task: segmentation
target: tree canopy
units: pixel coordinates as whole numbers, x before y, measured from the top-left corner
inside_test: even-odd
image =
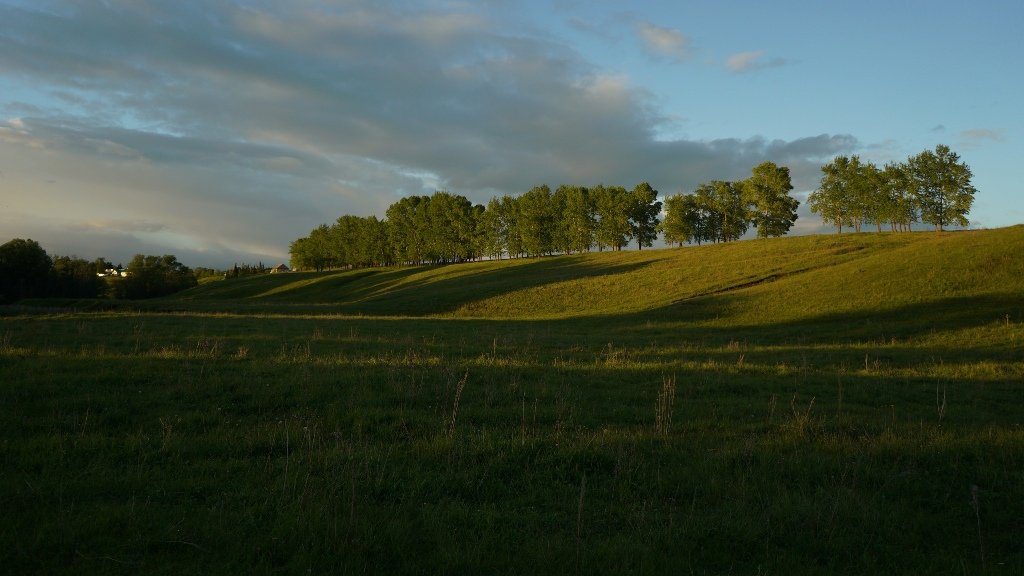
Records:
[[[12,301],[27,297],[46,295],[51,268],[53,264],[52,260],[39,243],[32,239],[11,239],[0,247],[0,301]]]
[[[968,225],[967,214],[970,210],[976,190],[971,184],[972,172],[948,146],[938,145],[934,152],[926,150],[908,160],[907,165],[911,188],[914,194],[922,221],[933,225],[940,231],[950,224],[962,226]]]
[[[910,229],[913,223],[918,221],[931,224],[939,231],[950,225],[967,226],[969,222],[967,218],[976,190],[971,184],[972,172],[948,146],[939,144],[934,151],[926,150],[902,163],[888,163],[881,169],[855,156],[838,156],[822,167],[822,176],[819,187],[809,195],[810,208],[841,233],[844,226],[851,227],[859,233],[863,224],[875,224],[880,232],[884,223],[888,223],[893,231]]]
[[[554,191],[547,185],[538,185],[518,196],[493,197],[484,205],[473,205],[467,198],[441,190],[430,196],[406,196],[388,207],[385,219],[346,215],[313,229],[308,236],[294,240],[290,246],[292,268],[321,270],[340,267],[459,262],[481,258],[519,258],[624,248],[633,240],[639,250],[653,245],[660,232],[668,245],[740,240],[752,226],[760,239],[788,234],[796,221],[799,201],[791,195],[793,188],[789,167],[763,162],[754,167],[745,181],[712,180],[699,184],[690,194],[681,192],[664,198],[646,181],[629,190],[619,185],[561,185]],[[891,163],[880,169],[856,156],[838,156],[822,167],[820,186],[808,196],[809,208],[841,233],[844,226],[860,231],[863,225],[889,223],[893,230],[908,230],[917,220],[933,224],[939,229],[952,224],[967,225],[966,215],[976,191],[970,184],[971,172],[948,147],[940,145],[901,163]]]
[[[629,206],[628,210],[631,236],[637,241],[638,251],[646,246],[650,248],[657,237],[659,220],[658,216],[661,210],[662,202],[657,201],[658,193],[648,182],[644,181],[637,185],[633,190],[629,198]]]
[[[692,194],[677,194],[666,199],[665,206],[666,215],[661,227],[666,243],[681,244],[685,242],[725,242],[738,240],[746,234],[750,226],[756,226],[760,238],[785,235],[797,218],[796,208],[800,203],[788,194],[792,188],[788,169],[766,161],[753,169],[751,178],[737,182],[717,180],[699,184]]]
[[[160,256],[136,254],[127,266],[127,276],[112,284],[113,296],[122,299],[143,299],[168,295],[197,285],[197,281],[190,268],[179,262],[173,254]]]
[[[126,270],[114,265],[105,258],[97,258],[91,261],[75,256],[50,256],[37,241],[29,239],[14,239],[0,246],[0,303],[12,302],[26,298],[94,298],[107,297],[135,299],[166,295],[196,285],[197,281],[191,270],[179,262],[174,255],[154,256],[136,255]]]
[[[437,264],[467,261],[485,257],[494,259],[544,256],[557,253],[577,253],[606,248],[620,250],[635,238],[640,248],[651,246],[659,231],[661,206],[657,191],[644,181],[630,192],[620,186],[598,186],[591,188],[574,185],[561,185],[553,193],[548,185],[536,186],[522,195],[493,198],[485,205],[474,205],[463,196],[440,190],[429,196],[406,196],[388,207],[385,219],[342,215],[332,225],[323,224],[312,230],[308,236],[294,240],[290,246],[292,268],[320,270],[329,268],[432,263]]]
[[[742,183],[743,194],[747,203],[750,207],[750,223],[757,228],[758,238],[765,238],[785,235],[790,229],[797,218],[796,210],[800,202],[790,196],[789,192],[793,189],[788,168],[778,166],[771,162],[765,162],[753,168],[751,177]]]

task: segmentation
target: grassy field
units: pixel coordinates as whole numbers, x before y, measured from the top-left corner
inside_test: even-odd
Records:
[[[1022,574],[1024,558],[1024,226],[989,231],[796,237],[684,248],[428,267],[283,274],[207,283],[177,296],[127,307],[83,302],[34,302],[0,311],[0,571],[8,573],[321,573]]]

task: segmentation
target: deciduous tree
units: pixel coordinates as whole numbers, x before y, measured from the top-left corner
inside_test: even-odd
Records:
[[[39,243],[33,240],[17,238],[0,245],[0,301],[13,301],[23,298],[46,295],[48,281],[53,261]]]
[[[402,264],[407,263],[416,264],[424,262],[429,224],[427,213],[427,208],[431,198],[427,196],[411,196],[403,198],[389,206],[386,212],[386,218],[389,224],[388,229],[390,243],[392,252],[397,263]]]
[[[174,293],[196,285],[197,281],[189,268],[178,261],[174,255],[167,255],[159,256],[136,254],[127,267],[127,276],[115,282],[112,287],[116,297],[127,299],[142,299],[162,296]]]
[[[742,183],[737,183],[719,180],[711,182],[714,190],[715,205],[720,215],[719,222],[719,239],[723,241],[734,241],[739,239],[747,232],[750,222],[750,213],[747,202],[744,196]]]
[[[936,230],[941,231],[948,225],[968,226],[967,216],[971,208],[976,190],[971,183],[972,173],[969,167],[947,146],[939,144],[933,152],[927,150],[909,159],[907,163],[922,221],[934,225]]]
[[[589,251],[594,244],[595,215],[589,192],[587,188],[580,186],[562,185],[555,192],[555,204],[558,210],[555,225],[557,242],[556,247],[565,253],[584,252]]]
[[[788,194],[793,189],[788,167],[778,166],[772,162],[765,162],[752,169],[752,176],[741,184],[745,201],[750,207],[749,215],[750,221],[757,229],[757,237],[763,238],[786,235],[796,220],[799,202]]]
[[[94,262],[72,256],[58,256],[53,258],[52,275],[48,292],[52,296],[75,298],[96,298],[104,295],[107,286],[103,279],[96,274]]]
[[[645,246],[651,246],[657,237],[659,220],[658,216],[661,211],[662,203],[657,200],[658,192],[652,188],[647,181],[636,184],[629,197],[629,211],[630,233],[637,242],[638,251]]]
[[[838,156],[821,168],[822,176],[818,188],[809,195],[808,202],[811,211],[820,215],[823,221],[836,227],[837,233],[841,234],[843,226],[853,226],[853,220],[851,213],[851,198],[854,193],[850,188],[856,172],[856,167],[859,161],[852,161],[848,156]]]
[[[679,245],[702,240],[698,235],[699,227],[699,216],[695,196],[691,194],[683,194],[679,193],[665,198],[665,217],[660,226],[666,243]]]
[[[905,164],[897,163],[887,163],[879,173],[879,179],[880,209],[877,216],[879,222],[888,221],[893,231],[909,231],[913,222],[917,221],[917,210],[913,192],[913,184]]]
[[[542,185],[533,188],[518,198],[517,202],[519,210],[517,223],[524,251],[531,256],[537,256],[549,254],[553,251],[553,240],[552,233],[555,222],[555,215],[550,188],[546,185]]]
[[[616,250],[621,250],[627,243],[630,238],[630,199],[627,190],[620,186],[608,186],[599,185],[592,189],[597,220],[595,232],[595,239],[599,248],[610,247]]]

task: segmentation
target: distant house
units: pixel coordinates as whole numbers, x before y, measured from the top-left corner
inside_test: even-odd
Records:
[[[290,271],[286,265],[282,263],[275,266],[270,269],[270,273],[281,273]]]
[[[129,271],[115,268],[110,268],[102,272],[98,272],[97,275],[99,277],[127,277]]]

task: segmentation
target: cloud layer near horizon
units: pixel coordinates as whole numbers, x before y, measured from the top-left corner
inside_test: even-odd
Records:
[[[498,194],[518,194],[539,183],[623,184],[647,180],[664,193],[691,189],[701,181],[746,177],[751,167],[766,159],[790,166],[798,189],[814,186],[822,160],[858,147],[853,136],[822,134],[786,141],[758,138],[699,141],[657,139],[656,134],[665,122],[649,95],[615,72],[598,69],[567,47],[541,35],[510,32],[475,9],[385,2],[289,3],[130,2],[85,0],[0,6],[0,86],[7,94],[0,104],[0,182],[3,229],[44,242],[55,237],[55,251],[122,258],[103,249],[176,253],[189,265],[224,265],[233,259],[286,258],[288,242],[343,214],[380,214],[399,197],[446,188],[481,203]],[[651,42],[676,51],[686,49],[685,39],[654,28]]]

